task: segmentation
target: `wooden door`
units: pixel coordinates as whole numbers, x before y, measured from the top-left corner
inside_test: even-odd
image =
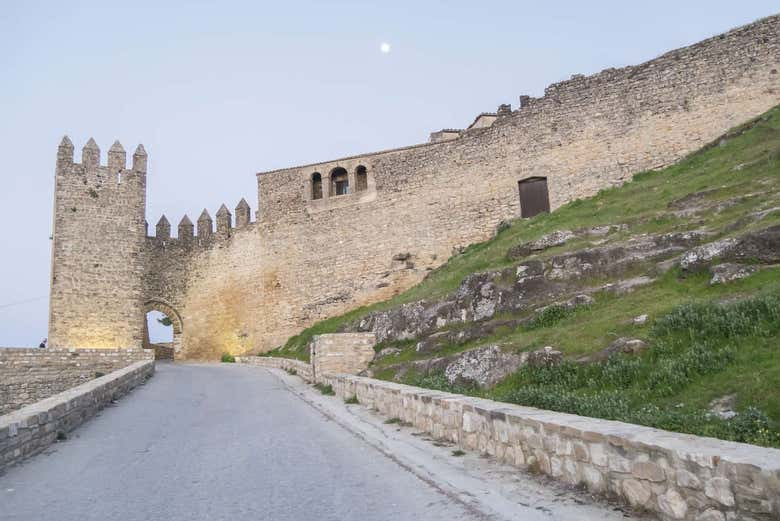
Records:
[[[547,178],[543,177],[531,177],[518,182],[521,211],[521,217],[525,218],[532,217],[540,213],[549,213],[550,209]]]

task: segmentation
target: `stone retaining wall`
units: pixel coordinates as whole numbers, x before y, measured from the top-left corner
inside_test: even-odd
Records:
[[[559,413],[424,389],[361,377],[344,375],[330,376],[324,375],[317,380],[332,385],[338,397],[344,399],[356,396],[361,404],[376,409],[385,416],[399,418],[438,439],[453,442],[465,450],[477,451],[518,467],[538,471],[570,484],[585,487],[593,493],[617,499],[638,509],[656,513],[663,519],[694,521],[768,520],[780,518],[780,450],[670,432],[636,425]]]
[[[375,355],[374,346],[377,343],[375,333],[337,333],[335,334],[327,334],[315,335],[310,345],[310,355],[315,379],[322,374],[358,374],[369,366]]]
[[[294,359],[281,358],[257,356],[241,356],[236,358],[236,362],[267,368],[275,368],[284,370],[289,372],[293,371],[307,382],[313,382],[313,373],[311,364],[306,362]]]
[[[39,401],[103,375],[128,366],[136,362],[154,359],[154,352],[150,350],[132,349],[72,349],[30,348],[0,348],[0,415]]]
[[[41,451],[92,417],[110,402],[124,395],[154,374],[154,360],[136,361],[126,367],[0,417],[0,474],[9,467]]]

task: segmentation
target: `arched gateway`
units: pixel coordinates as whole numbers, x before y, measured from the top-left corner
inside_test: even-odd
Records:
[[[151,311],[157,311],[163,313],[170,320],[173,331],[172,349],[168,350],[161,348],[155,348],[156,359],[174,359],[181,350],[182,346],[182,341],[183,323],[180,315],[170,304],[160,299],[148,300],[144,305],[144,313],[145,315]],[[145,320],[144,324],[145,334],[144,333],[145,344],[149,344],[147,327]]]

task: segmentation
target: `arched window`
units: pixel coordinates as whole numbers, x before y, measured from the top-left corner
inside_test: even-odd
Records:
[[[331,181],[330,195],[334,195],[336,196],[349,194],[349,183],[347,170],[341,167],[337,167],[332,170],[330,175]]]
[[[323,198],[322,183],[322,178],[320,173],[316,172],[311,176],[311,188],[312,192],[311,197],[314,200],[321,199]]]
[[[367,190],[368,184],[367,170],[365,166],[359,165],[356,170],[356,184],[355,191],[358,192]]]

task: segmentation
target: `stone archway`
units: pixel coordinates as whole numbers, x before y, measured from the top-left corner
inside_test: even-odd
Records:
[[[162,349],[155,349],[156,358],[161,359],[175,359],[176,355],[181,351],[182,345],[183,322],[180,315],[173,306],[161,299],[153,299],[148,301],[144,305],[144,313],[145,315],[151,311],[157,311],[162,313],[170,319],[173,332],[172,348],[169,353]],[[148,340],[148,333],[145,320],[144,323],[145,332],[144,337],[146,343]]]

